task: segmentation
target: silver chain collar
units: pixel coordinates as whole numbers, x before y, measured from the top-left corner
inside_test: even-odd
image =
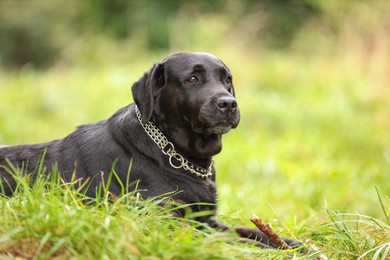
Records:
[[[149,136],[158,146],[161,149],[162,153],[168,156],[170,165],[176,169],[184,168],[183,169],[190,172],[198,177],[205,179],[212,175],[212,171],[213,159],[212,159],[210,164],[207,169],[196,165],[190,162],[175,150],[173,143],[169,142],[166,136],[149,120],[146,124],[142,123],[142,119],[141,114],[137,106],[135,106],[136,115],[141,125]],[[174,162],[175,159],[176,165]]]

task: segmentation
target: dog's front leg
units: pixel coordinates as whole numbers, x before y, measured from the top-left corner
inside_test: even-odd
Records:
[[[247,228],[244,227],[240,228],[236,228],[235,230],[240,237],[248,239],[253,241],[257,241],[260,242],[260,245],[255,245],[264,248],[264,245],[269,248],[269,247],[273,248],[277,248],[277,247],[273,241],[266,235],[261,231],[257,229],[251,228]],[[287,238],[283,238],[284,241],[292,248],[300,247],[303,246],[303,243],[292,239]]]
[[[239,240],[240,242],[245,243],[253,244],[257,247],[262,248],[276,248],[275,244],[268,238],[265,234],[258,230],[249,228],[238,228],[234,231],[241,237]],[[225,232],[227,232],[231,230],[230,228],[217,220],[215,216],[211,216],[205,221],[211,228],[219,230]]]

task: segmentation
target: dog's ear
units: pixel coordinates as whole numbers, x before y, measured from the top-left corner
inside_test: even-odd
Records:
[[[164,64],[162,63],[157,63],[147,72],[143,76],[143,77],[133,84],[132,89],[133,98],[141,113],[142,117],[142,122],[145,123],[150,120],[152,115],[153,111],[154,98],[157,91],[165,85]]]

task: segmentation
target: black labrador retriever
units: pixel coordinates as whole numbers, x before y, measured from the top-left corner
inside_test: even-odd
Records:
[[[239,125],[240,114],[234,91],[231,72],[221,60],[209,53],[176,53],[157,63],[132,86],[133,97],[135,102],[121,109],[108,119],[94,124],[80,126],[77,130],[63,139],[41,144],[27,145],[0,148],[0,177],[3,193],[11,195],[16,185],[14,178],[5,170],[10,162],[17,167],[27,166],[27,173],[36,173],[41,156],[44,154],[43,164],[49,172],[53,166],[57,167],[63,179],[70,182],[74,171],[77,177],[90,180],[86,194],[92,197],[96,196],[96,188],[102,180],[114,168],[122,183],[113,178],[109,190],[115,194],[120,194],[123,183],[127,185],[137,183],[136,187],[144,198],[156,197],[174,191],[173,199],[193,205],[191,211],[201,211],[214,212],[198,218],[199,221],[221,230],[228,230],[226,226],[216,220],[215,216],[217,207],[215,173],[212,157],[222,150],[222,135]],[[255,229],[238,227],[237,232],[241,237],[255,240],[258,247],[276,247],[262,232]],[[300,245],[297,241],[286,239],[287,243],[293,246]]]

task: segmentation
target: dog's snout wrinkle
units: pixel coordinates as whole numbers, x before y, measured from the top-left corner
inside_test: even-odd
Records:
[[[234,97],[230,96],[224,96],[217,99],[217,106],[220,111],[224,113],[234,113],[237,108],[237,103]]]

